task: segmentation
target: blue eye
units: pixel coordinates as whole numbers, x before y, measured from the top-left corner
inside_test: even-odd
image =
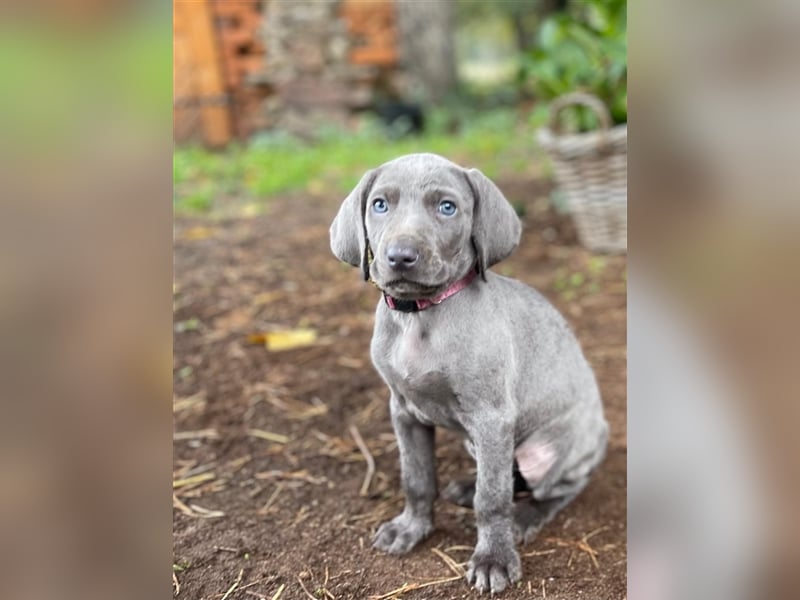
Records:
[[[457,209],[455,203],[449,200],[443,200],[438,207],[438,212],[445,216],[451,216],[455,214]]]
[[[376,213],[384,213],[388,212],[389,206],[387,201],[383,198],[376,198],[372,203],[373,211]]]

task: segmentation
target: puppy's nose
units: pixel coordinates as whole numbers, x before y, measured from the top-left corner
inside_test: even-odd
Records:
[[[386,255],[387,260],[391,268],[398,271],[408,270],[414,267],[417,263],[419,259],[419,253],[417,249],[407,243],[393,243],[387,248]]]

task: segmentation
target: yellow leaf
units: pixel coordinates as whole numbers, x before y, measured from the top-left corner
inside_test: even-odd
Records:
[[[246,339],[248,343],[258,345],[265,345],[267,342],[267,333],[254,333],[252,334],[248,334]]]
[[[257,306],[258,305],[267,304],[273,302],[273,301],[282,297],[284,293],[281,291],[268,291],[257,294],[252,300],[252,304]]]
[[[257,216],[263,213],[263,207],[255,203],[248,203],[241,208],[241,215],[245,217],[250,217]]]
[[[203,240],[211,237],[216,234],[216,229],[203,226],[196,226],[186,230],[181,237],[184,240]]]
[[[266,346],[269,351],[280,351],[309,346],[313,345],[317,339],[317,335],[316,331],[312,329],[299,328],[293,330],[265,333],[266,342]]]
[[[317,179],[309,182],[306,187],[307,192],[312,194],[317,195],[321,194],[326,191],[326,186],[324,181]]]

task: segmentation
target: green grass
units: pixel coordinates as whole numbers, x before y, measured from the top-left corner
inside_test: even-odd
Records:
[[[441,154],[461,164],[478,167],[490,178],[523,172],[539,164],[533,141],[533,129],[511,109],[496,109],[483,111],[434,111],[429,117],[428,132],[421,136],[393,140],[373,121],[364,121],[357,132],[321,131],[317,143],[306,143],[283,134],[268,133],[256,136],[248,146],[233,145],[220,152],[209,151],[198,147],[179,147],[174,151],[173,176],[175,187],[174,209],[178,212],[200,212],[214,210],[214,199],[223,193],[246,202],[267,203],[273,195],[297,191],[341,195],[353,188],[365,171],[400,155],[416,152],[432,152]],[[460,123],[459,131],[454,134],[448,132],[453,119]]]
[[[177,211],[183,213],[205,213],[213,209],[216,191],[214,187],[207,184],[195,189],[191,189],[185,193],[175,195],[174,206]]]

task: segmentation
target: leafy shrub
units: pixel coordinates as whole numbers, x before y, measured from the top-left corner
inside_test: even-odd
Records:
[[[576,91],[584,91],[599,97],[609,108],[614,124],[627,123],[627,27],[626,0],[585,0],[571,3],[568,11],[551,15],[541,23],[535,48],[523,55],[519,81],[524,91],[533,93],[541,103],[534,115],[534,120],[541,124],[547,119],[547,103],[561,95]],[[569,127],[583,132],[597,127],[593,113],[581,106],[564,110],[564,117]]]

